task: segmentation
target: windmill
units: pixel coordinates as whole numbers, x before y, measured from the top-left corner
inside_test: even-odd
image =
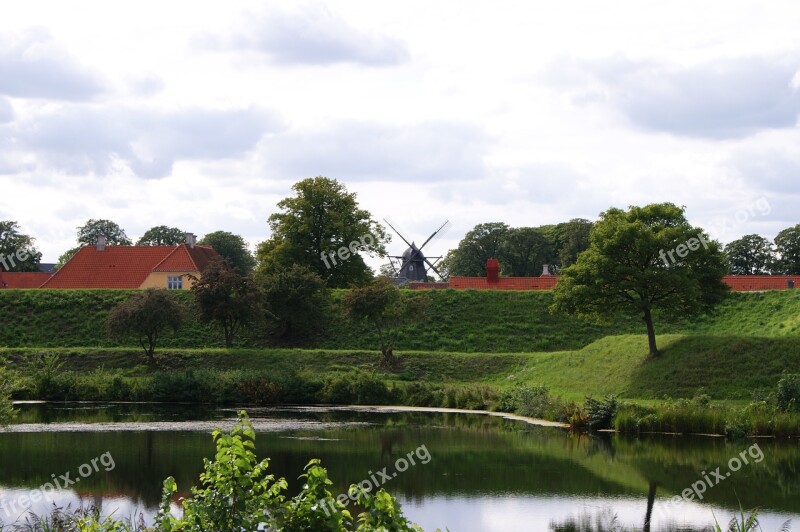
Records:
[[[425,257],[422,251],[425,246],[450,223],[448,219],[426,239],[421,246],[417,247],[413,241],[409,242],[388,220],[384,219],[384,222],[409,246],[401,256],[389,256],[393,268],[396,274],[398,279],[405,279],[410,282],[427,282],[427,268],[433,270],[439,277],[443,279],[442,275],[436,268],[436,263],[443,257]],[[395,264],[395,259],[399,262],[399,272]],[[434,258],[434,262],[429,261]]]

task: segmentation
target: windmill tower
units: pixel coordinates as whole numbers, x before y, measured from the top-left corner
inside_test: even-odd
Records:
[[[421,246],[417,247],[413,241],[409,242],[388,220],[384,219],[387,224],[409,247],[399,256],[390,256],[397,278],[405,280],[409,282],[428,282],[428,268],[434,272],[441,278],[443,278],[442,274],[436,269],[436,263],[443,257],[426,257],[423,253],[423,248],[450,223],[447,220],[436,230],[429,236]],[[395,261],[398,262],[399,268],[395,265]],[[434,258],[434,262],[429,261]]]

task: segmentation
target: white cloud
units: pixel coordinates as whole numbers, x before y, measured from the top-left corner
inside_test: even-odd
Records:
[[[279,121],[272,113],[256,108],[222,110],[193,108],[165,111],[148,108],[134,108],[111,106],[80,106],[63,107],[56,110],[31,115],[5,128],[4,132],[13,138],[15,148],[20,151],[33,153],[43,166],[53,168],[73,175],[108,174],[116,162],[126,165],[139,177],[160,178],[169,175],[176,161],[231,158],[244,155],[253,148],[264,134],[280,127]]]
[[[83,66],[65,51],[61,45],[52,38],[47,30],[26,30],[19,35],[8,35],[0,41],[0,92],[15,97],[52,99],[61,100],[86,100],[91,99],[103,92],[105,88],[101,75]]]
[[[571,87],[576,102],[609,104],[620,111],[634,124],[644,129],[689,136],[720,138],[747,136],[762,130],[795,127],[800,109],[800,93],[792,89],[791,82],[800,58],[798,53],[793,59],[765,57],[723,58],[687,67],[655,61],[634,61],[619,56],[601,60],[558,63],[550,74],[560,88]]]
[[[234,35],[223,36],[211,34],[201,35],[196,42],[214,49],[237,51],[245,50],[268,54],[276,63],[289,64],[328,65],[339,63],[353,63],[371,66],[394,65],[408,60],[408,52],[400,40],[372,31],[363,31],[352,26],[325,5],[320,3],[309,3],[296,6],[290,10],[273,6],[258,13],[249,14],[245,23]]]

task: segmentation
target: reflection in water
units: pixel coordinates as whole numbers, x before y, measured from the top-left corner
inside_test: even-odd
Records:
[[[367,473],[393,465],[395,460],[425,444],[432,458],[427,465],[411,468],[386,483],[386,489],[399,497],[408,515],[428,530],[442,529],[491,531],[522,530],[700,530],[712,524],[715,516],[725,524],[742,502],[745,508],[759,507],[763,530],[777,530],[787,518],[800,524],[800,449],[796,442],[759,441],[765,460],[742,469],[733,477],[707,491],[703,500],[683,503],[678,510],[668,505],[669,499],[694,483],[703,471],[714,470],[747,445],[715,438],[587,436],[481,415],[416,413],[373,413],[342,408],[248,409],[258,428],[257,453],[271,458],[270,472],[287,478],[292,494],[300,487],[298,477],[310,458],[320,457],[334,483],[332,493],[345,492],[349,484],[367,478]],[[128,518],[140,510],[150,517],[157,510],[163,478],[174,475],[183,496],[196,481],[204,458],[214,455],[209,426],[234,422],[236,409],[130,405],[80,405],[78,409],[62,405],[21,405],[23,425],[14,430],[45,427],[45,432],[0,432],[0,503],[13,501],[50,479],[51,475],[77,466],[107,451],[113,455],[117,468],[82,479],[76,489],[55,494],[59,505],[96,503],[109,513]],[[48,506],[40,501],[33,509],[43,514]],[[119,423],[125,424],[126,432],[108,431]]]

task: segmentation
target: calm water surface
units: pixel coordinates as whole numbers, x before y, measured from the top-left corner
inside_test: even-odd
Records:
[[[271,472],[288,480],[292,495],[300,485],[297,478],[310,458],[321,458],[333,482],[332,493],[346,492],[347,486],[373,477],[401,500],[405,513],[429,531],[446,527],[453,531],[525,531],[568,530],[571,524],[591,523],[590,531],[613,524],[642,531],[649,498],[652,502],[652,530],[701,530],[718,520],[726,524],[741,501],[745,508],[758,507],[763,531],[777,530],[791,518],[790,530],[800,531],[800,445],[797,440],[727,442],[718,438],[589,436],[480,415],[447,413],[369,412],[344,408],[250,408],[249,413],[257,429],[257,454],[271,459]],[[210,430],[234,426],[236,409],[172,405],[86,404],[23,404],[17,422],[0,434],[0,520],[9,524],[29,509],[44,514],[53,502],[28,500],[38,487],[66,475],[78,482],[50,495],[57,506],[94,504],[121,518],[143,513],[149,521],[158,508],[163,478],[173,475],[184,496],[201,471],[203,458],[214,456]],[[669,500],[695,484],[703,496],[671,507]],[[731,458],[749,461],[731,472]],[[706,475],[713,487],[700,488]]]

